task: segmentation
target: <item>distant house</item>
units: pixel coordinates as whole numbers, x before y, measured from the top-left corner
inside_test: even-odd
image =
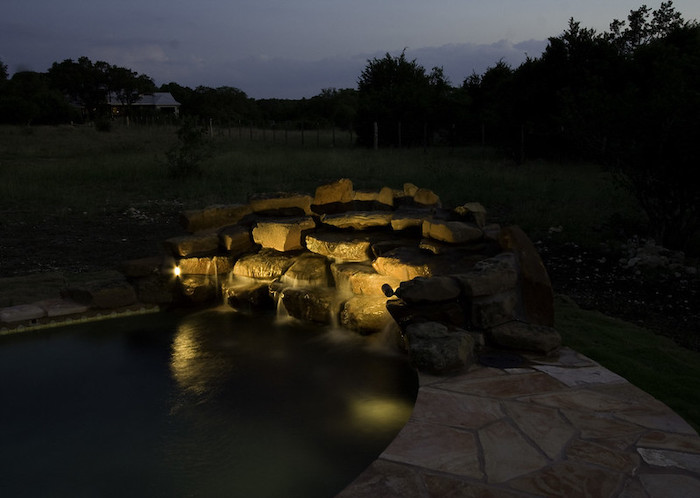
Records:
[[[131,104],[132,109],[140,111],[151,110],[159,111],[166,114],[179,115],[179,108],[181,104],[174,99],[170,92],[155,92],[152,94],[141,95],[138,100]],[[113,116],[118,116],[122,114],[125,107],[113,93],[108,94],[108,103],[111,107]]]

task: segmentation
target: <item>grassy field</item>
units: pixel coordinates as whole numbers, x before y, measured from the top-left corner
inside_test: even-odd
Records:
[[[65,210],[87,212],[141,205],[148,201],[180,202],[186,208],[196,208],[215,203],[245,202],[249,193],[283,190],[313,193],[317,185],[343,177],[352,178],[356,188],[400,187],[406,182],[433,189],[448,206],[476,200],[487,206],[493,220],[518,224],[534,235],[553,226],[562,226],[569,239],[593,245],[623,227],[640,226],[645,220],[628,194],[614,185],[609,174],[597,166],[586,164],[555,165],[541,161],[518,166],[491,151],[478,148],[449,148],[386,150],[377,151],[346,147],[316,147],[314,142],[305,146],[230,138],[225,133],[209,141],[213,155],[202,163],[202,176],[183,179],[169,178],[164,153],[176,143],[175,130],[171,128],[118,128],[108,133],[100,133],[89,127],[67,127],[24,128],[0,127],[0,211],[23,211],[27,216],[56,213]]]
[[[116,128],[105,134],[88,127],[63,127],[35,128],[0,127],[0,215],[7,221],[59,215],[68,217],[72,212],[93,213],[159,203],[176,203],[184,209],[196,208],[215,203],[245,202],[250,193],[285,190],[313,193],[317,185],[344,177],[352,178],[355,188],[401,187],[405,181],[435,190],[447,206],[477,200],[485,205],[493,222],[520,224],[533,238],[546,234],[549,228],[562,226],[561,238],[590,247],[644,225],[644,217],[628,194],[616,186],[607,172],[595,165],[536,162],[517,165],[490,150],[478,148],[444,148],[376,151],[349,147],[330,147],[327,136],[317,147],[314,133],[302,144],[258,139],[253,141],[225,133],[208,140],[213,154],[202,165],[202,175],[183,179],[170,179],[164,153],[176,143],[175,128]],[[557,326],[568,345],[602,363],[668,404],[700,429],[700,356],[635,326],[593,312],[581,310],[564,297],[557,302]]]

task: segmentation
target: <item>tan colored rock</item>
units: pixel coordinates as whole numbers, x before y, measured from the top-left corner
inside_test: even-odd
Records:
[[[479,228],[483,228],[486,224],[486,218],[487,212],[483,205],[477,202],[470,202],[456,208],[453,210],[460,216],[469,219],[475,223]]]
[[[262,212],[273,212],[279,210],[292,210],[297,209],[308,215],[312,215],[311,204],[313,200],[311,196],[304,194],[281,192],[277,193],[258,194],[253,196],[248,200],[252,211],[257,213]]]
[[[550,327],[532,324],[520,321],[510,321],[491,328],[488,332],[489,339],[497,346],[540,353],[548,353],[560,347],[561,345],[561,337],[555,329]]]
[[[218,235],[221,247],[232,255],[238,255],[253,249],[253,244],[250,231],[247,227],[239,225],[233,225],[235,226],[226,227],[219,231]]]
[[[252,213],[251,205],[243,204],[234,204],[230,205],[215,205],[199,210],[189,210],[180,214],[180,222],[184,229],[191,232],[217,228],[238,223],[243,217]]]
[[[404,183],[403,186],[403,190],[402,192],[404,196],[413,197],[414,197],[416,193],[419,189],[417,186],[411,183]]]
[[[331,277],[329,270],[329,264],[325,257],[308,254],[303,254],[293,263],[281,277],[281,282],[284,284],[297,287],[328,287]]]
[[[369,265],[356,263],[345,263],[343,264],[334,264],[331,266],[336,288],[343,292],[351,292],[357,295],[364,295],[385,296],[381,286],[389,285],[393,291],[402,283],[397,279],[379,274]]]
[[[392,216],[392,212],[370,211],[355,211],[346,213],[327,215],[323,215],[321,219],[322,223],[339,228],[346,229],[363,230],[371,228],[389,226],[391,222]]]
[[[554,323],[554,315],[553,292],[550,280],[546,269],[534,245],[520,227],[516,226],[502,228],[500,235],[500,243],[503,249],[514,253],[519,265],[521,292],[525,314],[528,321],[535,324],[552,327]]]
[[[273,249],[282,252],[298,250],[302,248],[302,235],[304,231],[314,229],[315,223],[311,217],[305,218],[264,222],[258,222],[252,233],[255,243],[259,244],[264,248]]]
[[[219,243],[219,237],[215,232],[201,233],[194,234],[185,236],[175,237],[168,239],[164,242],[165,247],[173,256],[180,257],[186,257],[214,252],[218,249]]]
[[[353,200],[367,202],[375,202],[389,206],[394,206],[394,190],[388,187],[383,187],[379,192],[366,190],[354,191]]]
[[[381,331],[390,323],[392,319],[386,307],[386,297],[374,296],[356,296],[346,301],[340,313],[340,319],[341,325],[349,329],[354,330],[362,334],[369,334]]]
[[[222,275],[228,273],[232,270],[234,261],[230,256],[214,256],[212,257],[199,257],[183,258],[177,261],[177,266],[180,270],[180,275]]]
[[[377,272],[381,274],[396,278],[401,281],[407,281],[419,276],[428,277],[433,275],[431,265],[430,256],[425,255],[417,249],[407,248],[399,248],[388,252],[386,254],[375,259],[372,265]]]
[[[436,240],[456,244],[462,244],[478,240],[483,237],[483,232],[475,225],[463,222],[456,221],[424,220],[422,227],[422,233],[424,237],[429,237]]]
[[[313,201],[313,205],[320,205],[332,203],[347,203],[353,201],[353,184],[351,180],[345,178],[332,183],[317,187]]]
[[[257,253],[244,256],[235,263],[233,270],[234,275],[252,278],[272,280],[281,277],[296,260],[294,256],[268,249],[264,249]]]
[[[440,205],[440,201],[439,197],[431,190],[423,188],[420,188],[414,193],[413,198],[416,203],[428,206],[436,206]]]
[[[369,261],[371,258],[371,239],[368,237],[363,237],[357,234],[325,232],[317,232],[306,236],[305,241],[306,248],[310,251],[321,255],[338,262],[358,262]]]
[[[295,318],[306,321],[322,324],[331,324],[338,312],[336,299],[336,295],[333,289],[325,288],[289,288],[284,290],[281,299],[289,315]]]
[[[418,211],[420,210],[411,211],[406,210],[406,211],[395,211],[391,220],[391,226],[393,230],[398,231],[413,228],[421,228],[426,220],[431,214],[427,211]]]

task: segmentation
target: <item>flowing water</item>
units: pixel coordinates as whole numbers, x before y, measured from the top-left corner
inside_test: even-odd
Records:
[[[373,461],[390,442],[409,418],[417,391],[417,378],[402,355],[368,346],[351,332],[298,325],[295,321],[276,324],[273,315],[249,316],[220,309],[184,314],[164,313],[88,324],[0,338],[0,496],[17,497],[116,497],[165,496],[328,497],[337,493]]]

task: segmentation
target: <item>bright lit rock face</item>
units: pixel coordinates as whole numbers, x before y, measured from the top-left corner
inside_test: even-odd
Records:
[[[144,259],[125,265],[129,281],[137,291],[138,298],[162,299],[162,290],[172,292],[172,302],[211,302],[223,299],[234,309],[248,311],[276,307],[295,319],[313,323],[338,325],[362,335],[400,329],[406,353],[417,368],[434,373],[449,373],[469,366],[481,346],[549,353],[559,347],[561,340],[552,325],[553,295],[547,273],[530,239],[518,228],[487,224],[485,208],[477,202],[468,202],[452,210],[444,207],[435,192],[406,182],[401,189],[355,190],[351,180],[343,179],[317,188],[313,195],[298,193],[257,194],[245,205],[218,206],[182,214],[183,227],[191,234],[170,239],[164,244],[171,254],[158,265]],[[172,273],[176,265],[182,273],[177,278]],[[171,286],[156,285],[155,277]]]

